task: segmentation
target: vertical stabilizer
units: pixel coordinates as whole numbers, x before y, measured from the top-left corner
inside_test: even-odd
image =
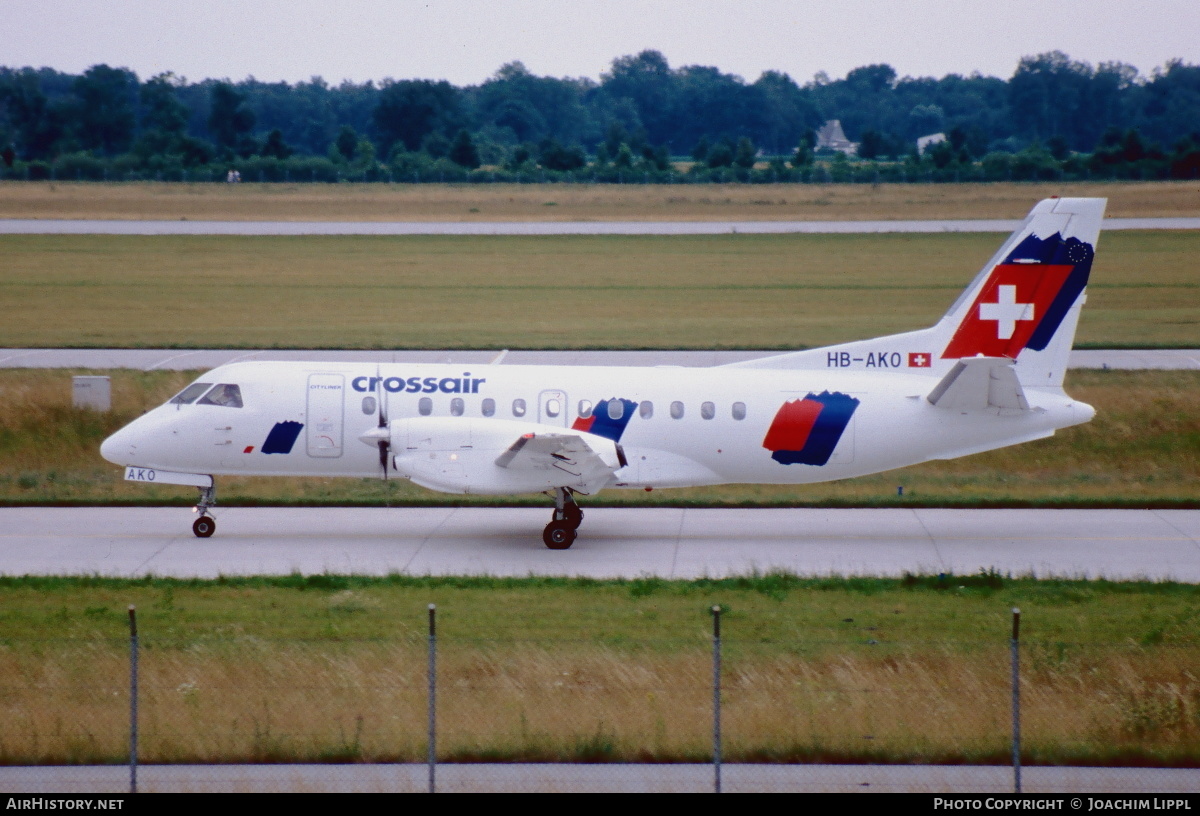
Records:
[[[1042,201],[1032,211],[1021,228],[1013,234],[937,325],[950,335],[939,357],[948,361],[977,356],[1010,358],[1017,361],[1016,373],[1023,386],[1061,386],[1082,305],[1106,203],[1104,199],[1061,198]]]
[[[730,367],[796,369],[861,368],[946,376],[960,359],[978,357],[1015,360],[1014,372],[1021,386],[1061,388],[1107,201],[1100,198],[1050,198],[1037,203],[1020,227],[1009,237],[937,324],[927,329],[737,363]]]

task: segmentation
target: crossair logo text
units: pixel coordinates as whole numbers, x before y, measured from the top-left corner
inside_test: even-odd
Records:
[[[383,378],[375,376],[360,376],[353,379],[351,385],[354,390],[360,392],[375,392],[381,387],[389,393],[462,393],[467,394],[479,392],[480,385],[486,382],[486,378],[472,378],[469,372],[464,372],[461,377],[403,377],[395,376]]]

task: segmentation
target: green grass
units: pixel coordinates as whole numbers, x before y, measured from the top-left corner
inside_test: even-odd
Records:
[[[427,604],[438,608],[439,756],[444,761],[705,761],[711,732],[711,606],[722,606],[725,757],[728,761],[779,761],[1004,763],[1007,757],[1009,609],[1021,607],[1025,763],[1200,766],[1200,684],[1195,675],[1200,589],[1175,583],[1033,580],[989,574],[807,580],[783,573],[701,581],[296,576],[199,580],[0,577],[0,763],[121,762],[127,749],[128,604],[138,607],[142,762],[421,761],[424,751]]]
[[[59,639],[120,638],[128,634],[127,606],[136,605],[141,636],[163,647],[186,648],[229,640],[224,627],[236,621],[239,635],[264,641],[425,637],[428,603],[438,605],[438,635],[449,640],[508,641],[560,639],[602,643],[636,642],[668,648],[709,641],[712,605],[722,605],[723,635],[733,642],[791,644],[833,650],[871,638],[890,642],[1008,643],[1011,607],[1022,607],[1024,638],[1092,645],[1116,644],[1200,646],[1200,586],[1177,582],[1035,579],[990,572],[967,575],[907,575],[900,578],[812,578],[777,572],[695,580],[469,576],[343,575],[226,576],[214,579],[72,577],[62,576],[0,576],[0,642],[7,646]]]
[[[934,235],[509,236],[281,237],[0,236],[0,302],[5,308],[0,347],[432,348],[790,348],[810,347],[920,328],[938,319],[996,249],[1003,236],[987,234]],[[1200,251],[1200,233],[1168,232],[1112,232],[1103,236],[1077,341],[1086,345],[1184,347],[1200,344],[1200,290],[1193,261]]]
[[[1200,507],[1200,375],[1194,371],[1072,371],[1066,381],[1069,393],[1097,407],[1097,418],[1085,425],[1064,430],[1052,438],[951,461],[934,462],[852,480],[803,486],[737,485],[644,492],[611,490],[585,500],[588,506],[885,506]],[[0,504],[191,504],[196,498],[192,488],[124,482],[120,469],[99,458],[98,449],[105,436],[178,391],[195,373],[112,370],[114,410],[104,415],[70,406],[70,379],[75,370],[0,370]],[[531,505],[545,506],[545,496],[490,497],[450,496],[430,492],[403,480],[227,477],[218,480],[221,505]]]

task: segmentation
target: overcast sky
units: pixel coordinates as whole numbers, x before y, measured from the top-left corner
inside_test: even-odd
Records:
[[[97,63],[133,69],[142,79],[170,70],[194,82],[209,78],[299,81],[320,75],[330,82],[415,78],[445,79],[459,86],[481,83],[505,63],[520,60],[536,75],[599,78],[614,58],[652,48],[663,52],[671,66],[708,65],[753,81],[765,70],[781,70],[803,85],[821,70],[836,80],[856,66],[888,62],[902,76],[943,76],[950,73],[1012,76],[1020,57],[1057,49],[1090,64],[1121,60],[1147,74],[1173,57],[1200,64],[1200,0],[895,0],[828,0],[736,0],[235,0],[0,0],[0,65],[46,67],[76,74]]]

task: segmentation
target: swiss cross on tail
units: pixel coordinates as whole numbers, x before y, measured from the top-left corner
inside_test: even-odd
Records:
[[[1044,239],[1031,235],[1024,240],[1000,263],[995,266],[941,357],[952,359],[977,356],[1016,358],[1024,348],[1044,350],[1064,318],[1086,285],[1094,253],[1092,246],[1073,237],[1064,240],[1058,232]]]

